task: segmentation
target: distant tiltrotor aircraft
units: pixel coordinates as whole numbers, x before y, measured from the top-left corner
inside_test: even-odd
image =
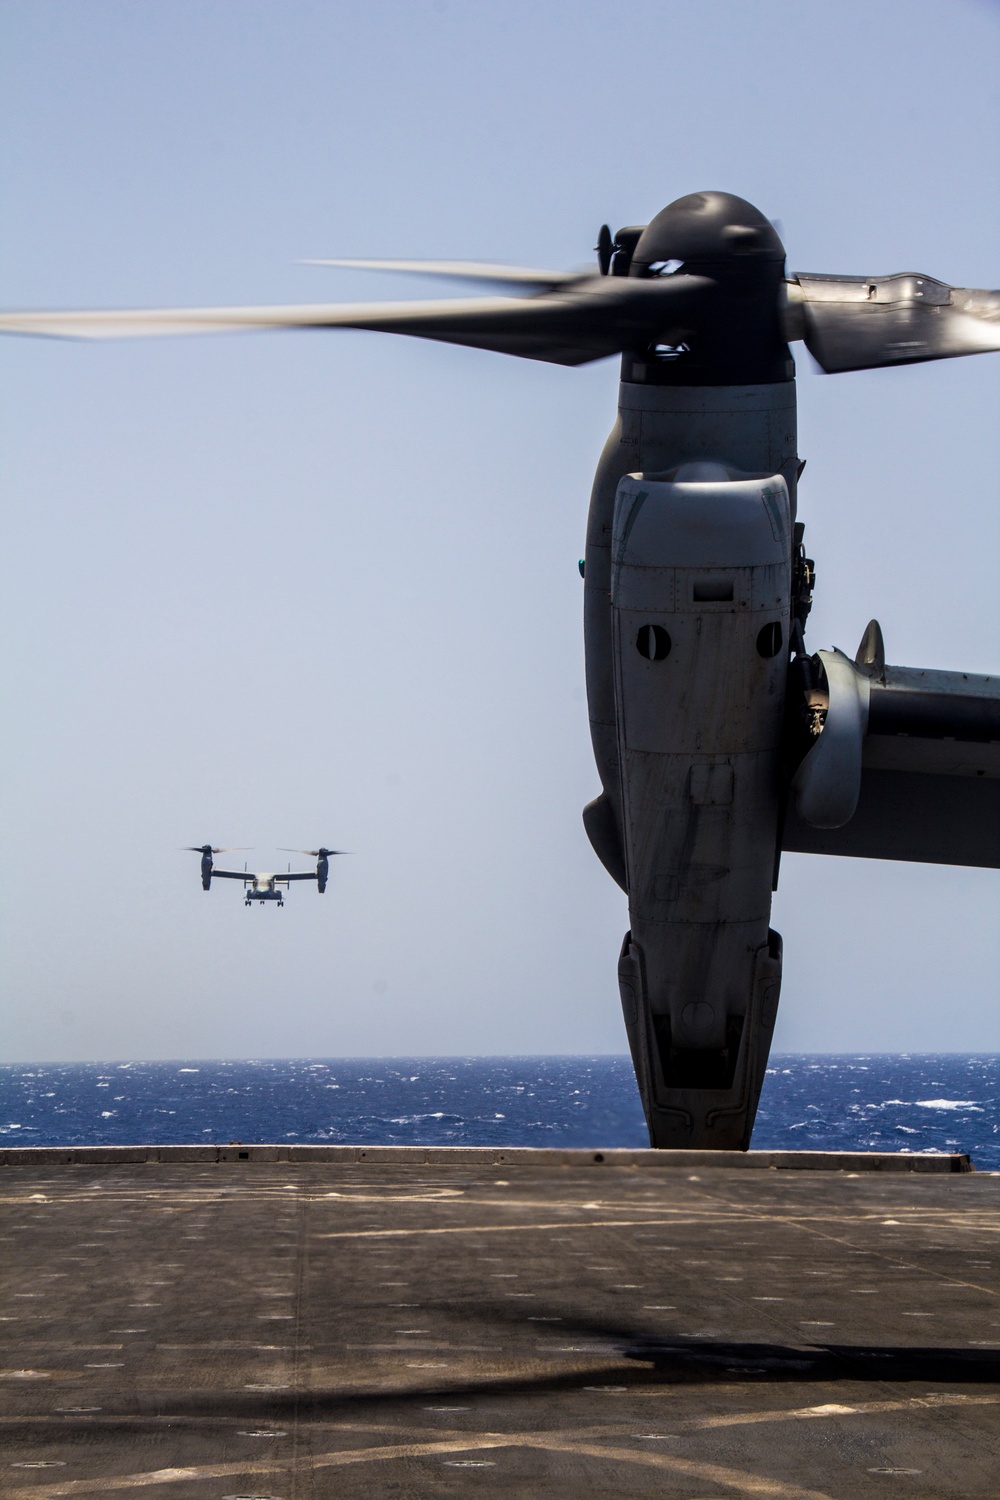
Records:
[[[826,373],[870,369],[1000,349],[1000,293],[954,288],[924,275],[788,275],[777,231],[753,205],[726,193],[703,192],[678,199],[644,226],[600,232],[595,273],[568,273],[456,262],[328,262],[459,278],[504,289],[505,295],[383,304],[6,314],[0,332],[87,338],[279,328],[357,328],[405,334],[571,366],[622,355],[618,416],[598,467],[591,503],[584,570],[587,683],[594,751],[603,789],[583,814],[597,856],[628,895],[631,925],[618,959],[622,1009],[652,1143],[664,1147],[745,1148],[749,1142],[778,1006],[782,942],[768,923],[782,850],[997,867],[1000,863],[1000,684],[995,677],[887,665],[879,624],[871,621],[853,660],[838,650],[806,651],[804,634],[815,578],[798,519],[795,372],[788,342],[802,340]]]
[[[249,908],[255,900],[262,905],[267,902],[275,902],[280,909],[285,903],[280,887],[287,886],[293,881],[314,880],[321,895],[325,892],[329,873],[329,857],[345,852],[322,847],[316,850],[291,850],[282,852],[297,852],[317,857],[316,871],[296,872],[276,873],[221,870],[214,866],[213,855],[223,852],[236,852],[231,848],[214,847],[207,844],[202,846],[187,846],[190,852],[201,854],[201,877],[203,890],[210,890],[213,877],[240,880],[244,883],[245,905]]]

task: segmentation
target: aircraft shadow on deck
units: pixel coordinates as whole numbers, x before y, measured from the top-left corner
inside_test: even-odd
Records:
[[[939,1383],[1000,1383],[1000,1353],[994,1349],[867,1344],[863,1345],[825,1343],[796,1345],[722,1339],[718,1337],[651,1334],[612,1320],[554,1314],[534,1319],[554,1333],[603,1341],[611,1354],[654,1367],[640,1376],[646,1382],[652,1374],[667,1382],[743,1380],[756,1375],[772,1380],[929,1381]],[[477,1321],[524,1325],[522,1319],[494,1306],[451,1310],[452,1315],[476,1317]],[[578,1386],[582,1377],[578,1371],[558,1384]],[[614,1369],[618,1380],[629,1379],[617,1363]],[[597,1378],[592,1369],[583,1378]]]
[[[458,1375],[434,1379],[416,1388],[386,1383],[381,1389],[244,1392],[182,1399],[174,1410],[194,1415],[224,1416],[229,1405],[234,1415],[274,1420],[292,1419],[323,1420],[357,1407],[404,1406],[480,1396],[529,1396],[577,1391],[583,1386],[648,1386],[651,1381],[666,1384],[794,1383],[861,1382],[919,1382],[974,1385],[1000,1384],[1000,1355],[993,1349],[887,1345],[809,1344],[800,1345],[646,1334],[634,1327],[566,1313],[526,1319],[494,1305],[451,1306],[434,1309],[466,1324],[474,1322],[481,1328],[500,1325],[539,1337],[538,1321],[549,1335],[593,1341],[591,1348],[579,1352],[608,1355],[606,1362],[563,1372],[478,1374],[470,1380]],[[524,1361],[538,1354],[533,1349],[498,1351],[498,1360]],[[623,1358],[647,1368],[623,1369]]]
[[[172,1425],[236,1420],[265,1423],[336,1421],[353,1413],[407,1409],[482,1397],[526,1398],[575,1392],[584,1387],[613,1390],[625,1396],[630,1386],[649,1388],[650,1383],[717,1385],[779,1382],[802,1385],[835,1381],[910,1382],[975,1385],[1000,1384],[1000,1362],[995,1351],[926,1347],[824,1345],[812,1347],[702,1339],[691,1345],[653,1339],[622,1344],[611,1352],[618,1356],[604,1365],[536,1376],[514,1374],[440,1379],[415,1388],[389,1384],[379,1389],[252,1392],[201,1391],[187,1396],[172,1394],[169,1404]],[[82,1421],[65,1414],[59,1419],[62,1432],[80,1423],[81,1431],[127,1429],[133,1441],[136,1427],[145,1425],[142,1415],[120,1418],[108,1413]],[[623,1371],[621,1357],[654,1367]]]

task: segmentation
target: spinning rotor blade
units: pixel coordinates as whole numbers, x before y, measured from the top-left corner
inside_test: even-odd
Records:
[[[520,299],[506,297],[391,303],[116,311],[7,313],[0,316],[0,332],[56,337],[96,339],[251,330],[343,328],[399,333],[570,366],[574,366],[663,339],[676,344],[698,325],[700,311],[714,286],[708,278],[680,275],[647,279],[584,277],[558,290]]]
[[[788,284],[788,337],[801,339],[825,372],[831,373],[911,363],[1000,350],[1000,292],[955,288],[926,276],[908,273],[882,277],[860,278],[801,274]]]
[[[786,341],[800,338],[827,372],[903,364],[1000,349],[1000,292],[955,288],[917,273],[870,278],[805,274],[785,280],[784,248],[774,226],[752,205],[727,193],[707,192],[681,197],[645,225],[599,231],[597,273],[563,272],[469,261],[339,258],[305,263],[463,279],[501,288],[503,295],[379,303],[0,313],[0,333],[94,339],[285,329],[351,329],[389,332],[574,367],[621,352],[645,367],[623,375],[652,384],[750,384],[791,378]]]
[[[590,272],[581,273],[550,271],[482,262],[414,260],[357,259],[308,259],[298,263],[305,265],[347,268],[423,275],[496,285],[505,284],[518,286],[525,290],[548,291],[589,278]]]
[[[282,852],[294,852],[317,858],[346,854],[350,852],[324,848],[310,850],[306,849],[291,849],[280,845]]]
[[[222,852],[242,852],[250,849],[254,846],[233,846],[217,847],[205,845],[203,846],[183,846],[183,852],[197,852],[202,854],[209,853],[214,854]]]

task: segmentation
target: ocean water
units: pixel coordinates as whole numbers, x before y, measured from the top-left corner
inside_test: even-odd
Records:
[[[631,1064],[627,1057],[552,1057],[219,1061],[10,1065],[0,1068],[0,1145],[313,1142],[364,1144],[514,1145],[585,1147],[640,1147],[648,1143]],[[897,1151],[967,1151],[981,1170],[1000,1170],[1000,1057],[978,1054],[786,1055],[771,1058],[752,1143],[758,1149],[839,1149]]]

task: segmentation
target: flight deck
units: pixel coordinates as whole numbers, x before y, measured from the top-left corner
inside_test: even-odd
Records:
[[[1000,1175],[973,1172],[964,1156],[258,1146],[43,1148],[3,1151],[2,1493],[10,1500],[140,1493],[152,1500],[353,1500],[354,1496],[626,1497],[705,1500],[744,1494],[786,1500],[856,1500],[860,1497],[995,1497],[1000,1488],[1000,1306],[996,1233],[1000,1223]]]

